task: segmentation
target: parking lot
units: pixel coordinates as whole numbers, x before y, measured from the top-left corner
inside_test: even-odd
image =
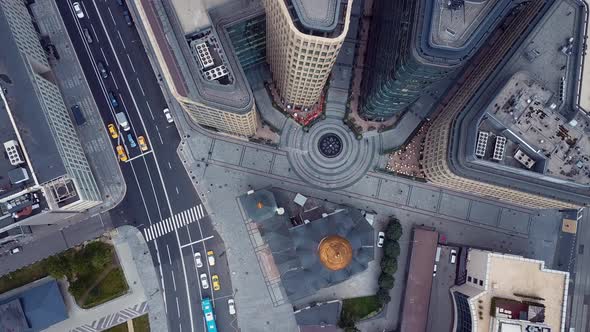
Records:
[[[437,265],[437,271],[433,281],[428,316],[428,327],[427,331],[432,332],[447,331],[451,331],[453,319],[453,309],[451,295],[449,289],[454,285],[456,274],[457,263],[451,263],[450,253],[452,249],[457,250],[458,255],[458,248],[445,246],[440,246],[441,252],[439,261],[434,263]]]

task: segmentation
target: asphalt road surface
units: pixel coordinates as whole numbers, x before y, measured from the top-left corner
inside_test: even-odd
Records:
[[[180,143],[180,137],[174,124],[167,121],[162,110],[167,106],[134,24],[128,24],[124,15],[126,5],[120,6],[115,1],[87,0],[80,1],[84,14],[83,18],[77,17],[70,1],[60,1],[56,2],[103,119],[105,131],[108,124],[117,124],[115,113],[124,112],[132,128],[126,132],[118,125],[119,137],[112,140],[114,154],[117,145],[122,145],[129,159],[120,164],[127,186],[127,193],[120,205],[110,212],[114,227],[125,224],[137,226],[145,236],[159,274],[171,331],[205,331],[204,319],[200,306],[201,298],[208,297],[213,299],[218,329],[223,332],[237,329],[235,317],[229,315],[227,301],[233,295],[223,241],[214,230],[183,166],[176,153],[176,149]],[[148,150],[142,152],[138,146],[132,147],[131,140],[136,143],[139,136],[146,138]],[[211,278],[214,274],[219,276],[220,290],[214,292]],[[203,267],[197,269],[194,258],[195,252],[201,252]],[[200,274],[206,274],[209,285],[208,289],[203,289],[199,280]],[[216,265],[207,264],[206,252],[213,250]],[[107,78],[97,69],[100,61],[108,73]],[[111,94],[116,98],[116,103],[112,101]]]

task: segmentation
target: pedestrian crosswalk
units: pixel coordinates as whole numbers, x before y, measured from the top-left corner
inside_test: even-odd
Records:
[[[144,237],[148,242],[157,238],[163,235],[171,232],[179,228],[187,225],[195,221],[202,219],[205,215],[205,213],[202,204],[183,211],[174,215],[173,216],[156,223],[144,229]]]

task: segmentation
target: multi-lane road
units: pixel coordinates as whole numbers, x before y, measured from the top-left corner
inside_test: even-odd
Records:
[[[174,124],[167,121],[162,111],[167,105],[134,25],[127,22],[123,12],[129,9],[113,0],[85,0],[80,2],[84,17],[78,18],[70,1],[56,1],[59,10],[103,120],[105,132],[108,124],[116,124],[115,113],[124,112],[132,127],[128,132],[119,127],[119,137],[112,140],[113,154],[117,145],[123,145],[130,159],[120,164],[127,185],[127,194],[119,206],[110,212],[115,226],[125,224],[136,226],[144,234],[161,280],[161,286],[171,331],[205,331],[204,320],[200,306],[201,298],[208,297],[213,299],[218,327],[222,331],[230,331],[237,328],[235,318],[229,314],[227,300],[233,296],[223,242],[213,228],[176,151],[181,139]],[[137,147],[132,147],[127,137],[130,133],[135,142],[140,135],[146,138],[149,150],[144,152]],[[212,290],[212,275],[219,275],[221,289],[217,291]],[[200,274],[206,274],[210,285],[208,289],[203,289],[199,280]],[[194,256],[198,251],[204,259],[202,268],[196,268]],[[206,254],[213,250],[216,262],[214,267],[207,263]],[[109,77],[103,78],[97,67],[98,62],[103,62]],[[109,96],[110,92],[116,97],[118,106],[114,106]]]

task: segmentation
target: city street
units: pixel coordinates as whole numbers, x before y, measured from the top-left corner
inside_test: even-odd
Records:
[[[136,226],[144,234],[161,280],[161,285],[171,331],[205,331],[204,320],[200,307],[200,300],[205,297],[213,298],[218,326],[221,331],[231,330],[236,321],[228,312],[227,299],[233,296],[223,242],[213,228],[207,215],[176,152],[180,137],[174,123],[168,122],[163,112],[167,106],[133,23],[128,24],[124,15],[126,7],[110,1],[91,0],[81,2],[85,18],[77,18],[70,2],[56,2],[89,85],[102,116],[105,132],[108,124],[115,124],[118,129],[118,137],[112,141],[114,155],[117,144],[124,147],[128,160],[120,163],[127,186],[127,194],[119,206],[110,212],[113,226],[128,225]],[[115,113],[124,112],[130,126],[129,132],[117,124]],[[205,273],[210,285],[208,289],[202,289],[198,276]],[[213,292],[211,278],[214,274],[219,276],[220,290]],[[204,266],[197,269],[194,258],[195,252],[200,252]],[[147,144],[147,151],[142,152],[138,145],[138,136],[143,136]],[[208,251],[213,251],[216,262],[214,266],[208,265],[206,256]],[[99,65],[106,69],[99,71]]]

